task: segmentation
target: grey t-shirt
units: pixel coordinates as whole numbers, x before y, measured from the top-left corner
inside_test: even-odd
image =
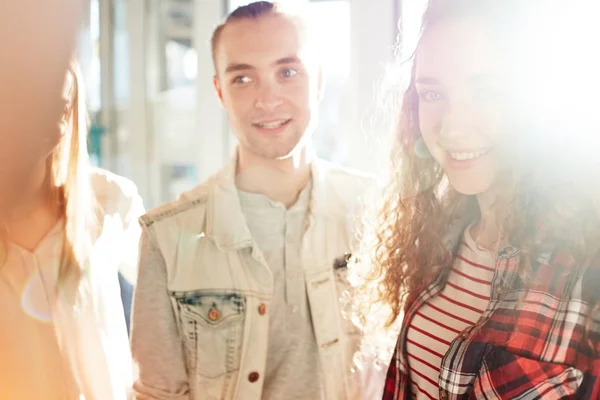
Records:
[[[313,399],[323,399],[321,373],[318,356],[318,351],[310,313],[303,270],[301,249],[306,215],[308,210],[311,186],[309,184],[301,193],[296,203],[288,209],[282,204],[272,201],[263,195],[245,192],[238,190],[242,210],[251,234],[273,274],[274,280],[274,291],[269,310],[270,319],[265,382],[262,399],[274,400]]]

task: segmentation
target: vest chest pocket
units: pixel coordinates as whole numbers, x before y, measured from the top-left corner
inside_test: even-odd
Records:
[[[175,300],[178,314],[180,329],[184,345],[187,366],[190,377],[194,375],[207,378],[218,378],[229,373],[237,371],[240,365],[240,359],[246,304],[246,299],[238,294],[218,294],[199,291],[200,292],[175,292],[171,294]]]

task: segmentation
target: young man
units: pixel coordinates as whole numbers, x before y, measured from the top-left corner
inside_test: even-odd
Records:
[[[140,374],[134,390],[142,399],[374,399],[382,392],[382,379],[365,379],[372,371],[351,372],[353,354],[358,348],[359,337],[349,321],[343,320],[339,298],[346,288],[345,267],[334,268],[334,260],[352,249],[360,210],[360,198],[373,182],[367,178],[315,159],[311,147],[311,135],[323,84],[305,20],[265,1],[238,8],[213,34],[214,86],[240,144],[231,163],[209,181],[182,195],[178,201],[162,206],[142,218],[143,233],[139,274],[134,304],[132,346]]]

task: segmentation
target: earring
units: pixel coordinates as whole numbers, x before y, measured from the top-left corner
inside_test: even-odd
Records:
[[[424,141],[422,137],[420,137],[415,143],[415,153],[418,157],[423,158],[430,158],[432,155]]]

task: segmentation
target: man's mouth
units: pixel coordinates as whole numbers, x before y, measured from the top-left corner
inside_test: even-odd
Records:
[[[264,129],[276,129],[280,127],[288,124],[291,120],[292,119],[278,119],[280,120],[260,121],[262,122],[253,123],[253,125],[259,128]]]

